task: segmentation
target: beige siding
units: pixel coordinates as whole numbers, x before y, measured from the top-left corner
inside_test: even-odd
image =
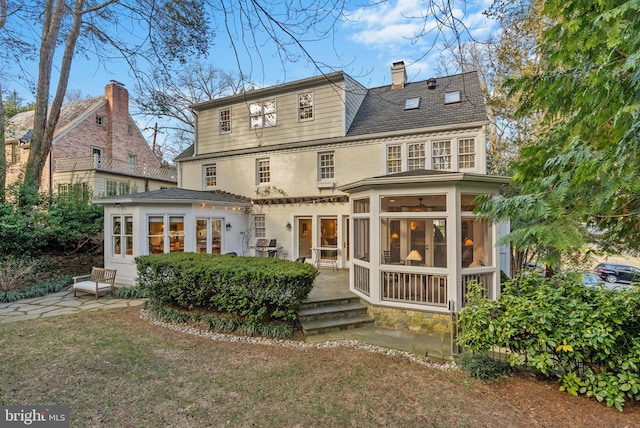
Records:
[[[254,129],[249,129],[249,103],[238,103],[231,106],[232,112],[232,132],[227,134],[219,134],[218,129],[219,108],[198,112],[198,135],[197,154],[217,153],[231,150],[270,146],[305,141],[344,136],[344,120],[345,102],[343,87],[326,84],[298,92],[282,94],[274,97],[266,97],[260,101],[276,99],[276,116],[277,126]],[[314,92],[314,116],[312,120],[298,121],[297,94],[303,92]]]
[[[409,143],[424,142],[426,151],[426,166],[428,170],[432,167],[431,146],[432,141],[447,140],[452,142],[451,171],[456,171],[458,166],[457,142],[459,138],[474,138],[476,145],[476,167],[462,171],[484,173],[485,169],[484,133],[482,128],[471,130],[433,133],[401,138],[392,138],[322,146],[293,150],[267,151],[250,155],[221,157],[214,159],[184,163],[181,187],[198,190],[205,190],[203,167],[215,163],[217,171],[217,188],[248,197],[256,197],[256,192],[271,186],[271,197],[286,196],[290,197],[341,194],[336,189],[318,186],[318,153],[334,152],[334,163],[335,179],[326,181],[335,183],[335,187],[363,179],[386,174],[386,146],[391,145],[401,145],[403,154],[403,171],[407,171],[407,147]],[[269,185],[258,185],[256,181],[256,159],[269,159],[271,180]],[[277,190],[281,190],[285,195],[280,194]]]
[[[335,153],[335,181],[336,186],[355,181],[367,176],[380,175],[380,149],[378,144],[363,144],[358,146],[336,147],[324,147],[297,151],[275,152],[249,156],[224,158],[215,160],[195,162],[184,164],[181,187],[197,190],[204,190],[203,167],[215,163],[217,171],[217,187],[226,191],[250,197],[256,197],[256,190],[271,187],[271,197],[286,197],[343,194],[333,189],[318,189],[318,153],[331,151]],[[259,186],[256,182],[256,159],[268,158],[270,162],[271,183]],[[284,191],[284,196],[273,188]]]

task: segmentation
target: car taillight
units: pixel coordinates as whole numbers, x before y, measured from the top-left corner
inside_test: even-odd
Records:
[[[596,270],[598,271],[596,272],[603,273],[605,272],[605,270],[601,268]]]

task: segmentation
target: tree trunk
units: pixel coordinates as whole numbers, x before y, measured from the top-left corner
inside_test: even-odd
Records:
[[[0,204],[5,202],[5,196],[6,176],[7,166],[5,148],[5,130],[4,109],[2,93],[2,85],[0,81]],[[0,30],[6,25],[7,7],[5,0],[0,0]]]
[[[43,24],[38,80],[35,108],[33,134],[30,146],[30,151],[24,178],[25,187],[36,191],[40,188],[44,167],[51,150],[53,137],[68,83],[69,73],[77,40],[80,32],[84,4],[84,0],[76,0],[73,15],[73,22],[65,46],[56,94],[49,110],[48,103],[51,84],[51,75],[53,59],[66,4],[64,0],[47,0],[45,11],[45,20]]]
[[[2,86],[0,81],[0,204],[5,203],[5,195],[6,177],[7,165],[5,149],[5,130],[4,109],[2,93]],[[0,28],[2,28],[1,24]]]

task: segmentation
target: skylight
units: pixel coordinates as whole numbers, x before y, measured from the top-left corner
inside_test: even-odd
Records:
[[[445,104],[457,103],[461,102],[461,95],[460,91],[454,91],[450,92],[446,92],[445,95]]]
[[[414,97],[416,98],[412,98],[406,99],[404,109],[406,110],[410,110],[419,108],[420,102],[420,97]]]

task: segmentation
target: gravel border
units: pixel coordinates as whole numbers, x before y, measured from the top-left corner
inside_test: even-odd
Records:
[[[297,348],[313,348],[318,349],[344,347],[396,357],[404,358],[414,363],[444,371],[457,370],[458,366],[454,362],[446,363],[436,363],[432,362],[426,357],[421,357],[406,351],[402,351],[364,343],[353,340],[335,340],[318,343],[310,343],[290,340],[276,339],[261,337],[240,336],[214,332],[183,324],[168,323],[160,320],[152,315],[145,309],[141,309],[140,314],[140,319],[147,321],[155,325],[163,327],[168,329],[218,341],[238,343],[244,343]]]

